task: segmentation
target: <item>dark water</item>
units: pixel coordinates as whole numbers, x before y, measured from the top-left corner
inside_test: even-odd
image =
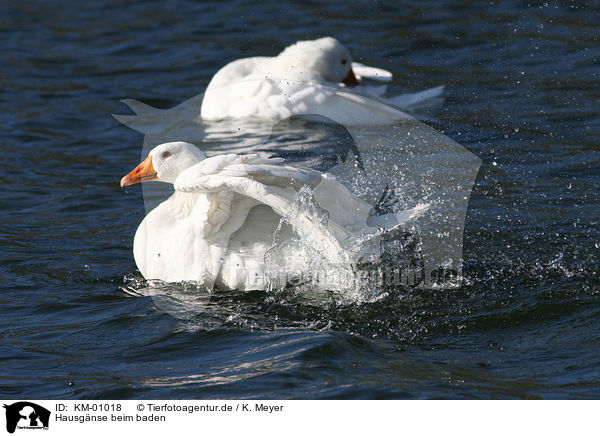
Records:
[[[0,77],[0,118],[3,127],[0,208],[1,396],[7,398],[594,398],[600,397],[600,215],[599,186],[600,10],[595,2],[445,2],[443,6],[404,2],[260,3],[130,2],[108,1],[3,3],[0,7],[0,49],[4,63]],[[465,284],[457,290],[400,289],[373,303],[346,305],[286,298],[285,294],[219,292],[207,299],[202,312],[177,318],[150,297],[133,297],[124,290],[139,278],[131,252],[133,234],[145,211],[140,189],[119,190],[119,179],[139,161],[143,136],[119,124],[110,114],[127,112],[118,99],[133,98],[167,109],[201,92],[219,66],[236,58],[258,54],[273,55],[293,41],[332,34],[349,46],[359,61],[394,71],[393,90],[418,90],[445,83],[448,102],[434,113],[435,126],[483,160],[470,201],[465,232]]]

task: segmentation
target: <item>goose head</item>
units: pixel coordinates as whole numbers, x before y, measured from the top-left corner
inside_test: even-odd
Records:
[[[154,180],[169,183],[174,183],[178,175],[188,168],[206,159],[206,155],[193,144],[185,142],[171,142],[161,144],[152,149],[147,158],[143,161],[133,170],[121,179],[120,185],[122,187],[146,181]]]
[[[326,37],[315,40],[305,41],[300,41],[288,47],[277,56],[284,71],[313,71],[318,73],[327,81],[337,83],[343,83],[347,86],[357,86],[359,83],[352,69],[352,57],[349,50],[333,37]]]

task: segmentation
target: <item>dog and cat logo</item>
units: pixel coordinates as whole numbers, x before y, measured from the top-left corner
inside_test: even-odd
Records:
[[[4,405],[6,416],[6,429],[10,434],[14,433],[16,429],[48,429],[51,412],[43,407],[31,402],[22,401],[8,405]]]

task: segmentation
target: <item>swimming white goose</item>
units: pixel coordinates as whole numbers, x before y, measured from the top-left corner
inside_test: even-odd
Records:
[[[293,115],[315,114],[325,116],[341,124],[385,124],[410,117],[401,110],[413,110],[443,101],[443,86],[416,93],[397,96],[385,100],[380,98],[385,91],[385,87],[370,87],[358,86],[362,77],[386,82],[391,80],[393,74],[384,70],[352,62],[352,57],[348,49],[333,37],[326,37],[315,40],[298,42],[288,47],[275,57],[255,57],[239,59],[226,65],[215,74],[206,89],[201,108],[201,119],[212,121],[233,118],[265,118],[277,121]]]
[[[393,228],[418,216],[424,210],[420,207],[399,213],[374,216],[370,205],[356,198],[341,184],[326,175],[310,169],[301,169],[283,165],[283,159],[248,155],[227,154],[208,158],[193,144],[182,142],[172,142],[159,145],[150,152],[147,158],[121,180],[121,187],[153,180],[174,184],[175,193],[146,215],[136,232],[133,247],[136,264],[145,278],[171,282],[195,281],[208,288],[215,286],[228,289],[250,290],[264,288],[265,254],[273,245],[275,238],[282,240],[298,235],[310,235],[316,242],[317,249],[331,262],[343,262],[341,246],[344,240],[358,233],[374,233],[381,228]],[[319,225],[310,214],[297,210],[297,195],[302,190],[310,189],[316,207],[326,210],[327,221]],[[281,268],[293,261],[293,251],[282,253]]]

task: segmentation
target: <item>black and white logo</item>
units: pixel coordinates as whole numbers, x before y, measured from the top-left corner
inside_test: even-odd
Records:
[[[9,433],[14,433],[16,429],[48,429],[50,416],[51,412],[43,407],[31,402],[22,401],[8,405],[4,405],[6,416],[6,428]]]

